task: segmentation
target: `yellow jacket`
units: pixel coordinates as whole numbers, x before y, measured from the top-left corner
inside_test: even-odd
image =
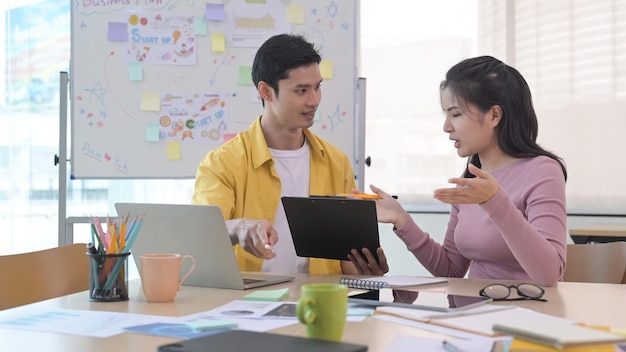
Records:
[[[274,163],[264,137],[259,117],[247,131],[239,133],[236,137],[208,153],[197,169],[194,194],[191,203],[216,205],[220,207],[225,220],[241,218],[264,219],[273,223],[281,192],[281,181],[274,167]],[[335,195],[339,193],[347,193],[356,186],[350,160],[342,151],[314,134],[307,129],[303,130],[310,147],[311,158],[309,194],[314,195]],[[341,274],[340,262],[336,260],[309,258],[309,274]],[[255,257],[236,245],[235,251],[241,271],[260,271],[262,267],[262,259]]]

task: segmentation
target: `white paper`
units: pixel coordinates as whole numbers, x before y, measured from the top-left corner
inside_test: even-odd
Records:
[[[124,328],[132,326],[161,322],[175,322],[180,321],[176,318],[163,316],[159,316],[125,313],[97,311],[59,309],[54,310],[40,311],[30,312],[27,314],[11,316],[13,317],[0,320],[0,326],[4,328],[69,334],[96,337],[108,337],[125,332]]]

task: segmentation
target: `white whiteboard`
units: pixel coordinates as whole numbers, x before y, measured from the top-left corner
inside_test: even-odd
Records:
[[[217,4],[194,0],[72,0],[72,36],[70,78],[71,122],[71,178],[194,178],[198,163],[208,152],[247,128],[263,111],[249,75],[256,48],[271,35],[289,32],[303,35],[319,49],[323,62],[322,102],[318,110],[318,118],[311,130],[343,150],[351,159],[356,170],[356,148],[358,79],[356,61],[358,0],[297,0],[291,1],[269,0],[232,0]]]

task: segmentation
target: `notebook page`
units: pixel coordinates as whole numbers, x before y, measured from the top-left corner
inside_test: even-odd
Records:
[[[540,323],[556,323],[561,324],[565,323],[572,324],[577,323],[576,321],[545,314],[528,309],[519,307],[511,309],[487,312],[488,313],[434,319],[430,321],[431,323],[490,336],[495,335],[492,326],[498,322],[509,321],[524,321]]]

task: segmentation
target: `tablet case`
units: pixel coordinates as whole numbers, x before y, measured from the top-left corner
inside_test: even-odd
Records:
[[[344,197],[327,197],[321,196],[299,197],[285,197],[281,198],[293,240],[296,254],[301,257],[310,257],[345,260],[352,249],[368,248],[378,261],[376,250],[380,246],[375,202],[372,200],[348,199]]]
[[[363,352],[368,350],[368,346],[300,337],[250,331],[236,330],[232,330],[226,332],[164,345],[158,347],[158,352],[193,352],[216,351],[240,351],[305,352]]]

